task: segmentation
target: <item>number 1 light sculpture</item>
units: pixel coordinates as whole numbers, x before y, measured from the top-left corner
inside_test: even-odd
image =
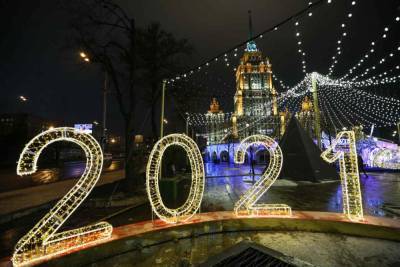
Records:
[[[80,146],[84,150],[86,157],[86,167],[84,172],[78,181],[60,201],[24,236],[17,242],[13,256],[12,261],[15,266],[29,264],[36,260],[43,258],[50,255],[58,254],[83,245],[110,237],[113,229],[111,225],[106,222],[102,222],[63,232],[57,233],[58,230],[64,223],[80,205],[88,195],[94,187],[98,180],[102,169],[103,161],[103,156],[101,148],[95,139],[90,135],[77,130],[73,128],[63,127],[51,129],[40,134],[35,137],[25,146],[18,162],[17,171],[17,175],[28,175],[36,172],[38,159],[42,151],[50,144],[59,141],[65,141],[72,142]]]
[[[235,154],[235,163],[244,164],[246,151],[251,145],[262,145],[267,149],[270,155],[270,161],[268,167],[264,172],[259,180],[247,191],[240,197],[239,201],[235,203],[234,209],[236,216],[245,216],[250,215],[261,216],[265,215],[270,216],[291,216],[291,207],[285,204],[255,204],[260,198],[271,186],[275,182],[279,175],[282,167],[283,157],[281,149],[277,142],[273,139],[267,136],[261,135],[253,135],[244,139],[240,144]]]
[[[146,170],[146,188],[149,200],[153,210],[160,219],[168,223],[176,223],[186,221],[193,216],[200,207],[203,195],[205,182],[203,160],[197,145],[191,138],[183,134],[170,134],[159,140],[154,146],[150,154]],[[182,206],[176,209],[171,209],[165,206],[162,200],[159,189],[159,180],[162,157],[166,149],[174,144],[182,147],[186,152],[190,163],[192,174],[192,180],[188,198]]]
[[[338,133],[336,138],[330,147],[329,147],[320,155],[324,160],[331,163],[339,159],[340,173],[342,191],[343,213],[351,220],[363,220],[362,196],[360,187],[358,165],[354,131],[343,131]]]

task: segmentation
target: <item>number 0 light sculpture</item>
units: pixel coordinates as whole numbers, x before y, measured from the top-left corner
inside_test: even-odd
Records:
[[[265,215],[270,216],[291,216],[291,208],[285,204],[255,204],[259,199],[271,186],[275,182],[279,175],[282,167],[283,157],[281,149],[276,141],[268,136],[260,135],[253,135],[244,139],[240,144],[235,154],[235,163],[244,164],[246,151],[251,145],[262,145],[267,149],[270,155],[270,161],[268,167],[257,182],[247,191],[240,197],[239,201],[235,203],[234,210],[237,216],[243,216],[252,215],[261,216]]]
[[[205,180],[204,173],[204,169],[202,157],[197,145],[190,137],[182,134],[172,134],[164,137],[157,142],[153,148],[149,157],[146,172],[146,187],[148,196],[153,210],[160,219],[168,223],[173,223],[184,222],[194,215],[199,208],[202,200],[204,189]],[[190,163],[192,174],[192,180],[188,198],[182,206],[176,209],[171,209],[165,206],[162,200],[159,189],[159,180],[162,158],[165,151],[170,145],[177,145],[182,147],[186,152]]]
[[[354,131],[343,131],[338,133],[336,138],[330,147],[329,147],[320,155],[324,160],[331,163],[339,159],[340,173],[342,191],[343,213],[351,220],[362,220],[363,218],[362,196],[360,188],[359,176],[355,138]]]
[[[36,172],[38,159],[42,151],[53,142],[62,141],[72,142],[80,146],[84,151],[86,155],[86,167],[84,173],[78,181],[60,201],[24,236],[20,239],[16,245],[12,260],[14,265],[23,265],[47,256],[57,254],[101,239],[110,238],[112,231],[112,227],[108,222],[103,222],[63,232],[57,233],[58,230],[69,217],[80,205],[88,195],[98,181],[102,169],[103,161],[103,155],[100,147],[96,140],[90,135],[76,130],[73,128],[61,127],[63,128],[56,128],[43,132],[35,137],[25,146],[18,162],[17,171],[17,175],[28,175]]]

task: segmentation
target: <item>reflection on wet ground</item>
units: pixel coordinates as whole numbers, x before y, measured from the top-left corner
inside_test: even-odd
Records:
[[[258,202],[287,204],[294,210],[304,210],[342,212],[341,186],[339,181],[324,183],[301,183],[297,184],[284,182],[278,180]],[[225,210],[233,210],[234,204],[244,192],[251,187],[252,183],[242,181],[249,180],[250,166],[246,165],[238,166],[223,164],[206,164],[205,168],[207,176],[205,190],[201,208],[201,212]],[[370,172],[366,178],[363,174],[360,178],[365,214],[375,216],[385,216],[395,218],[400,216],[387,207],[400,206],[400,173],[374,173]],[[19,219],[5,225],[0,225],[0,256],[8,255],[19,238],[29,230],[48,210],[44,210]],[[67,221],[62,229],[71,229],[92,223],[123,208],[110,207],[106,208],[80,207]],[[148,203],[106,220],[116,226],[152,219],[151,208]],[[106,191],[100,188],[93,191],[107,199],[114,190],[114,184],[109,184]],[[261,173],[265,166],[255,166],[255,173]]]
[[[15,190],[21,189],[33,186],[45,184],[68,179],[77,178],[81,176],[86,168],[86,163],[81,161],[79,162],[67,162],[63,164],[63,167],[59,168],[50,168],[40,169],[34,174],[21,177],[17,175],[15,170],[0,170],[0,193]],[[104,167],[103,171],[106,172],[114,171],[123,168],[123,162],[119,160],[113,160],[111,163]]]
[[[299,183],[297,185],[287,185],[278,180],[258,202],[289,204],[295,210],[310,210],[319,211],[342,212],[342,207],[341,186],[339,181],[335,181],[322,183]],[[207,176],[213,176],[215,177],[206,179],[206,188],[203,200],[203,210],[217,211],[218,210],[232,210],[234,204],[245,191],[249,189],[252,185],[251,183],[242,181],[249,179],[248,175],[250,171],[250,167],[245,165],[238,169],[238,166],[223,164],[207,164],[205,168]],[[395,217],[399,216],[387,207],[400,207],[400,173],[368,173],[368,177],[361,175],[360,180],[365,214],[376,216],[381,216]],[[255,173],[261,173],[265,166],[257,166]]]

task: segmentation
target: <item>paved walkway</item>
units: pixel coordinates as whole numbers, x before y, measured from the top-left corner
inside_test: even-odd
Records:
[[[70,180],[65,180],[48,184],[17,190],[1,193],[0,194],[0,218],[4,216],[30,208],[36,207],[50,202],[59,199],[67,193],[67,191],[71,189],[78,179],[68,179]],[[96,186],[107,184],[120,180],[124,177],[124,170],[118,170],[111,172],[106,172],[102,174]]]

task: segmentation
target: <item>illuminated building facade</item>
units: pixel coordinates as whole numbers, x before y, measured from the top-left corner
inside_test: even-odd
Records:
[[[234,96],[234,112],[227,127],[226,121],[217,101],[213,98],[210,109],[206,115],[207,121],[207,144],[213,144],[220,143],[227,140],[229,134],[234,139],[240,140],[253,134],[262,134],[272,136],[277,136],[279,131],[279,117],[277,105],[277,92],[273,86],[272,77],[272,66],[268,57],[264,57],[263,53],[258,49],[255,41],[249,41],[237,67],[236,74],[236,92]],[[252,29],[251,14],[249,11],[249,39],[252,39]]]
[[[210,105],[210,108],[206,115],[207,127],[206,132],[207,144],[213,144],[220,143],[223,138],[224,138],[224,133],[225,135],[224,129],[227,125],[226,126],[227,121],[225,119],[225,115],[221,109],[219,103],[216,98],[213,98]]]
[[[241,139],[252,134],[264,134],[275,135],[274,123],[278,117],[277,102],[277,94],[272,81],[272,66],[268,57],[264,57],[262,52],[257,47],[255,41],[249,41],[247,45],[236,72],[236,92],[234,98],[234,115],[232,121],[234,135]],[[249,39],[252,39],[252,27],[251,14],[249,11]],[[238,128],[246,128],[242,132]]]

